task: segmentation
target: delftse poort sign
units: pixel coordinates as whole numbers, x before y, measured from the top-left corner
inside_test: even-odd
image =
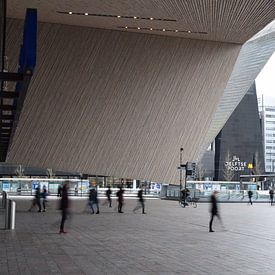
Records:
[[[247,166],[247,162],[240,161],[240,158],[236,156],[233,156],[232,161],[229,161],[225,162],[225,166],[227,170],[236,171],[244,171]]]

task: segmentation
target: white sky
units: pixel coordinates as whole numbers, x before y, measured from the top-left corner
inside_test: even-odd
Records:
[[[256,79],[256,83],[257,97],[261,99],[263,94],[264,101],[264,105],[267,106],[275,106],[275,53],[273,53],[273,54],[262,70],[259,74]]]

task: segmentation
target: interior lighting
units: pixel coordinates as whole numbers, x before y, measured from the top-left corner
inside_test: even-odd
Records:
[[[178,30],[175,30],[175,32],[178,32]]]
[[[121,18],[120,14],[119,16],[118,14],[117,18]]]
[[[72,13],[70,10],[69,14],[71,15]]]
[[[85,13],[86,17],[88,14],[89,13]]]
[[[154,20],[154,18],[152,17],[150,17],[150,20]]]
[[[125,26],[126,29],[128,29],[128,26]]]
[[[165,29],[162,29],[162,31],[165,31]]]
[[[188,29],[188,33],[191,33],[190,29],[189,31]]]
[[[151,32],[153,29],[154,28],[150,28]]]
[[[137,19],[137,17],[135,16],[132,18]]]
[[[139,27],[136,29],[140,30],[142,28]]]

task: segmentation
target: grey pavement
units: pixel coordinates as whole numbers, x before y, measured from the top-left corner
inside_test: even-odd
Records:
[[[68,234],[59,234],[59,224],[61,217],[57,208],[56,199],[50,198],[50,207],[46,213],[26,212],[31,201],[17,197],[16,230],[0,230],[0,274],[128,274],[254,274],[275,274],[275,207],[268,204],[256,204],[252,206],[244,204],[220,204],[221,215],[227,229],[225,232],[218,222],[214,221],[214,233],[208,233],[209,211],[208,203],[200,203],[197,208],[189,207],[181,208],[176,201],[152,200],[146,200],[146,215],[142,215],[141,211],[134,214],[132,210],[136,204],[136,199],[127,199],[123,215],[118,213],[115,208],[101,207],[100,215],[93,215],[83,212],[87,200],[77,198],[72,201],[71,217],[65,225]],[[3,209],[0,213],[0,226],[3,225]]]

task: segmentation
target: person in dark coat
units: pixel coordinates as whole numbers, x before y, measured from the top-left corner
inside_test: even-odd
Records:
[[[249,189],[248,194],[249,202],[247,203],[250,203],[252,205],[253,204],[252,201],[253,192],[250,190]]]
[[[110,186],[108,186],[108,190],[107,188],[105,195],[106,195],[106,201],[102,204],[104,205],[108,204],[111,209],[112,205],[112,199],[111,197],[112,191]]]
[[[34,190],[36,190],[35,192],[35,196],[33,200],[30,208],[29,211],[32,211],[33,207],[34,209],[37,204],[38,208],[38,212],[42,212],[41,209],[41,204],[40,199],[41,201],[41,195],[40,188],[39,186]]]
[[[222,225],[224,227],[222,223],[222,221],[218,210],[217,199],[218,191],[215,190],[212,194],[210,199],[211,205],[211,216],[209,224],[209,232],[214,232],[213,228],[212,227],[214,216],[216,216],[218,218]]]
[[[94,210],[93,205],[95,204],[97,208],[97,210],[96,214],[99,214],[99,207],[97,195],[97,192],[95,188],[91,188],[89,193],[89,197],[90,207],[92,211],[91,215],[92,214],[94,214]]]
[[[273,188],[270,188],[269,192],[270,198],[271,207],[273,204],[274,196],[274,192]]]
[[[138,209],[142,208],[142,214],[146,214],[145,211],[145,204],[143,196],[143,187],[138,191],[137,198],[138,196],[138,201],[137,205],[133,210],[134,214]]]
[[[48,193],[45,185],[44,184],[43,189],[41,195],[41,196],[43,200],[42,202],[43,206],[43,212],[46,212],[46,206]]]
[[[68,190],[69,186],[69,182],[67,181],[66,181],[63,186],[61,194],[62,194],[60,202],[60,208],[62,216],[60,227],[60,229],[59,233],[66,233],[68,232],[64,231],[64,225],[67,218],[69,205]]]
[[[121,186],[116,194],[118,199],[118,213],[123,213],[122,210],[123,205],[124,201],[123,196],[124,190],[122,188]]]
[[[62,195],[62,187],[60,184],[58,187],[57,193],[57,197],[61,197]]]

